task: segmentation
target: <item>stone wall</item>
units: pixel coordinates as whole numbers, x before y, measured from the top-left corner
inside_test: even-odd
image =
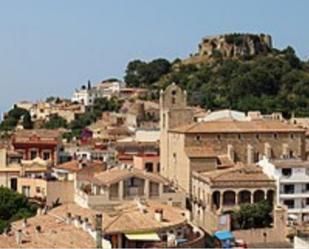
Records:
[[[232,58],[233,57],[246,56],[250,56],[257,55],[261,53],[265,53],[269,51],[272,47],[272,39],[270,35],[266,35],[262,34],[258,35],[252,34],[238,34],[228,34],[206,37],[202,41],[199,45],[199,49],[198,54],[201,56],[207,56],[209,57],[216,56],[216,53],[220,53],[224,57]]]
[[[242,239],[247,242],[249,246],[253,244],[268,243],[285,242],[287,241],[286,237],[288,233],[287,226],[286,228],[287,218],[287,210],[283,208],[279,207],[275,208],[274,215],[274,226],[270,228],[253,229],[245,230],[239,230],[233,231],[234,236],[238,239]]]
[[[74,183],[71,181],[49,181],[47,184],[47,196],[46,201],[47,205],[51,205],[52,203],[58,199],[59,199],[60,203],[62,204],[69,203],[73,203],[74,201]]]
[[[269,144],[271,148],[271,155],[272,159],[279,159],[282,157],[284,144],[288,144],[289,150],[293,151],[294,157],[300,157],[305,159],[305,137],[303,133],[294,133],[293,135],[290,133],[277,133],[250,133],[226,134],[222,133],[218,134],[187,134],[185,140],[185,146],[204,146],[211,147],[217,155],[223,154],[227,154],[227,149],[229,144],[233,146],[235,154],[235,159],[242,162],[247,163],[247,159],[248,145],[253,146],[253,150],[255,154],[255,156],[261,158],[265,153],[265,145]],[[195,138],[199,135],[199,139]]]

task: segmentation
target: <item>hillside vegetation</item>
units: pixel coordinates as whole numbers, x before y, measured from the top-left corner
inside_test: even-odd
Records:
[[[293,48],[288,47],[283,50],[272,49],[270,52],[252,57],[229,59],[223,58],[218,52],[212,59],[201,64],[184,64],[178,59],[171,63],[164,59],[157,59],[148,63],[138,60],[130,62],[127,67],[125,79],[128,85],[158,90],[164,88],[172,82],[176,82],[180,86],[188,91],[189,103],[195,105],[199,105],[205,108],[212,109],[217,109],[228,108],[237,109],[242,111],[259,110],[263,113],[281,112],[286,116],[290,116],[293,111],[298,116],[309,116],[309,63],[302,61],[297,57]]]

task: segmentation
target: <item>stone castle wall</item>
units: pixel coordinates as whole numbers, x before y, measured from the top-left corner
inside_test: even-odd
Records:
[[[202,42],[199,44],[199,48],[198,55],[203,56],[212,57],[219,53],[224,57],[230,57],[228,58],[243,56],[250,56],[257,55],[261,53],[265,53],[269,51],[272,47],[272,39],[270,35],[260,34],[261,35],[249,34],[238,34],[227,34],[215,36],[207,37],[203,38]]]

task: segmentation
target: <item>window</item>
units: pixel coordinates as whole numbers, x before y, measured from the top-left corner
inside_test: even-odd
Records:
[[[32,150],[30,153],[30,159],[32,160],[36,158],[37,158],[37,151],[36,150]]]
[[[221,135],[217,135],[217,139],[220,140],[221,139]]]
[[[309,198],[306,198],[306,206],[308,206],[309,204]]]
[[[242,138],[241,134],[238,134],[238,139],[241,140]]]
[[[130,179],[128,183],[128,186],[131,187],[137,187],[138,185],[138,179],[133,177],[131,178]]]
[[[288,185],[284,185],[284,194],[293,194],[295,189],[293,184],[286,184]]]
[[[276,133],[273,134],[274,139],[277,139],[278,138],[278,134]]]
[[[43,155],[43,160],[49,160],[50,158],[50,152],[44,152]]]
[[[30,187],[28,186],[22,186],[22,194],[26,196],[27,197],[31,196],[30,195]]]
[[[257,152],[255,153],[254,154],[254,162],[259,162],[260,158],[260,154],[261,153]]]
[[[41,191],[40,187],[36,187],[36,193],[40,193]]]
[[[288,208],[289,209],[293,209],[295,205],[294,200],[284,200],[284,206],[285,204]]]
[[[258,139],[260,139],[260,135],[258,134],[256,134],[256,139],[260,140]]]
[[[291,149],[289,152],[289,158],[294,158],[294,153]]]
[[[305,189],[307,191],[309,191],[309,184],[307,182]]]
[[[176,163],[177,157],[176,153],[173,153],[173,159],[174,163]]]
[[[200,135],[197,135],[196,138],[197,141],[200,141],[201,139]]]
[[[292,169],[288,168],[284,169],[282,169],[282,175],[288,177],[292,175]]]
[[[153,163],[152,162],[148,162],[146,163],[145,164],[145,170],[148,172],[153,172]]]
[[[290,135],[291,140],[292,139],[294,139],[294,134],[292,132]]]
[[[163,128],[165,128],[166,124],[166,116],[167,115],[163,114]]]

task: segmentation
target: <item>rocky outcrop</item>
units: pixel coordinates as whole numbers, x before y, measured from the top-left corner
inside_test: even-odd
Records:
[[[190,58],[184,60],[183,63],[200,63],[208,60],[208,59],[221,57],[224,58],[242,58],[261,54],[265,54],[272,50],[272,39],[270,35],[263,34],[235,33],[231,34],[225,34],[213,36],[208,36],[202,39],[202,41],[199,45],[198,51],[195,55],[191,55]]]
[[[272,39],[270,35],[260,34],[261,35],[251,34],[241,34],[236,33],[232,34],[228,34],[213,36],[205,37],[199,45],[198,56],[205,56],[209,57],[218,56],[228,57],[228,58],[244,56],[252,56],[268,52],[272,47]]]

